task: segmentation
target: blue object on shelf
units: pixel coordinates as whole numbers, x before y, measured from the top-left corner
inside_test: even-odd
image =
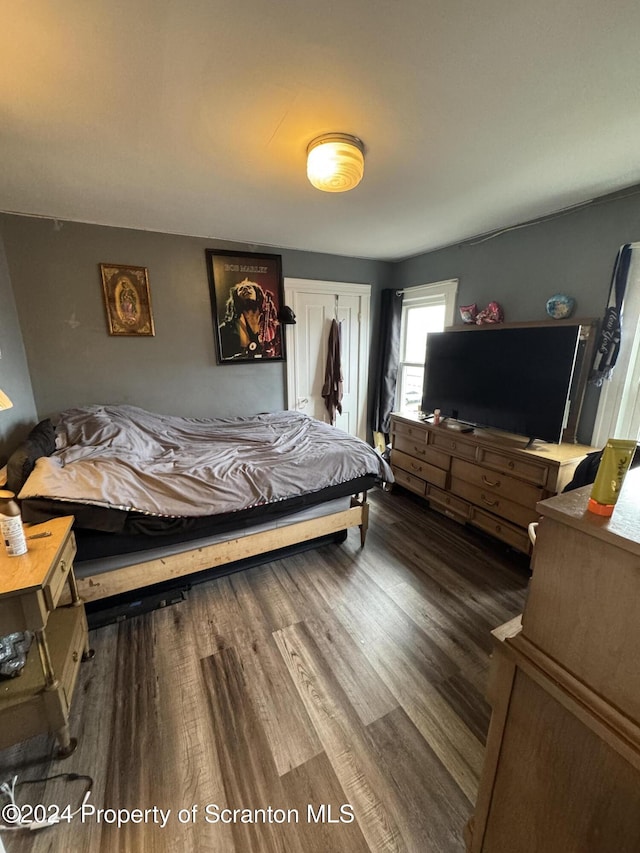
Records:
[[[553,319],[564,319],[570,317],[575,307],[575,299],[569,296],[562,294],[557,294],[548,299],[546,306],[546,311]]]

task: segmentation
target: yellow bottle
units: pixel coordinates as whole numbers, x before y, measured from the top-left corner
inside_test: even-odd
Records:
[[[636,447],[636,440],[609,439],[605,447],[588,504],[588,510],[602,516],[611,516],[626,474],[630,466]]]

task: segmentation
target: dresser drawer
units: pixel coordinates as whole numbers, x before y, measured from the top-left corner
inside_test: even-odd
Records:
[[[421,496],[425,496],[426,490],[426,485],[425,481],[404,471],[403,469],[393,466],[393,471],[396,483],[412,491]]]
[[[511,474],[530,483],[546,486],[548,477],[549,467],[545,463],[514,456],[484,447],[479,447],[478,461],[496,470]]]
[[[517,479],[478,465],[471,464],[463,460],[453,459],[451,471],[453,477],[462,480],[478,487],[484,491],[505,497],[527,507],[533,508],[543,496],[543,489]]]
[[[440,432],[434,430],[430,435],[430,441],[431,445],[449,453],[454,456],[475,461],[477,446],[474,442],[467,441],[449,432],[444,431]]]
[[[392,420],[392,434],[397,437],[403,437],[426,444],[428,432],[424,426],[417,424],[411,424],[397,420]]]
[[[470,506],[470,520],[472,524],[510,545],[520,551],[528,554],[530,550],[530,541],[527,532],[506,521],[503,521],[480,509],[474,506]]]
[[[510,500],[501,495],[452,477],[450,488],[452,492],[495,515],[508,520],[522,527],[527,527],[530,522],[538,520],[538,515],[533,507],[528,507]]]
[[[438,509],[446,514],[459,520],[464,521],[468,519],[470,508],[469,503],[445,491],[443,491],[431,485],[428,485],[426,495],[432,506]]]
[[[450,455],[427,444],[410,438],[400,436],[394,438],[393,447],[394,449],[431,464],[446,471],[449,469],[451,459]]]
[[[69,573],[71,570],[76,551],[75,535],[71,533],[63,546],[61,554],[58,560],[53,565],[43,589],[45,600],[49,609],[53,610],[57,605]]]
[[[391,456],[392,465],[401,469],[415,476],[433,483],[443,488],[446,484],[447,474],[446,470],[444,470],[407,454],[393,449]]]

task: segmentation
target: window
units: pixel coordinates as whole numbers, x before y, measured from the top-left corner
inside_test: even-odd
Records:
[[[397,408],[403,411],[416,412],[420,409],[422,397],[426,343],[428,333],[441,330],[453,324],[458,282],[457,278],[428,285],[404,288],[401,328],[400,355],[397,389]]]
[[[595,447],[603,447],[609,437],[640,440],[640,244],[631,244],[633,249],[623,308],[622,323],[621,348],[611,378],[603,383],[592,442]]]

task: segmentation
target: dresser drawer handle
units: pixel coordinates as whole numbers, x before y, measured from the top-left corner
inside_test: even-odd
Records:
[[[490,500],[483,494],[482,493],[481,498],[481,499],[484,504],[488,506],[493,507],[498,505],[498,500]]]
[[[493,481],[489,480],[483,473],[482,478],[482,482],[486,485],[491,487],[495,487],[500,486],[500,481]]]
[[[512,469],[515,467],[515,463],[513,460],[509,460],[508,462],[508,466],[511,470]]]
[[[451,449],[454,450],[456,449],[456,443],[455,441],[451,441],[450,444]]]
[[[66,562],[65,560],[61,560],[60,563],[60,568],[61,572],[65,572],[66,570]]]
[[[414,452],[420,455],[425,455],[426,453],[426,449],[422,449],[418,448],[420,447],[414,446],[413,451],[414,449]]]
[[[418,464],[414,463],[411,463],[411,466],[412,470],[419,472],[422,472],[422,466]]]

